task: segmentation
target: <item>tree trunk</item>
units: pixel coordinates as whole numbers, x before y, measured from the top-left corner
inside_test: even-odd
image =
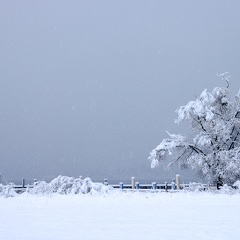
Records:
[[[221,176],[218,176],[217,183],[217,189],[220,190],[223,185],[223,182]]]

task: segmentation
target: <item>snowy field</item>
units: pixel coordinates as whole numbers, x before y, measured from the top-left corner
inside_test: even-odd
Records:
[[[102,239],[106,240],[149,239],[174,239],[195,240],[200,239],[235,240],[240,240],[240,194],[229,195],[225,194],[201,193],[148,193],[111,191],[109,194],[85,195],[59,195],[45,196],[24,194],[11,198],[0,197],[0,240],[75,240],[94,239],[98,240]]]

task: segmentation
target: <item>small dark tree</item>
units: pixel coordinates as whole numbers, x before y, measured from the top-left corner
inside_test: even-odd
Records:
[[[177,124],[185,120],[189,121],[194,137],[189,138],[179,135],[169,134],[170,138],[163,140],[156,148],[151,151],[149,159],[153,168],[159,165],[168,156],[174,154],[173,159],[168,166],[169,167],[175,164],[182,166],[189,166],[196,170],[202,178],[207,178],[210,182],[215,183],[219,186],[224,183],[229,184],[233,184],[236,180],[240,178],[240,90],[233,101],[230,100],[229,95],[229,83],[227,73],[220,74],[220,76],[227,81],[227,87],[223,88],[215,87],[211,93],[204,90],[200,96],[195,101],[191,101],[185,106],[180,107],[177,111],[178,115]]]

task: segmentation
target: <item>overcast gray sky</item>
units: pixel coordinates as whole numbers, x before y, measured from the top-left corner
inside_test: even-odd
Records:
[[[184,128],[174,123],[176,109],[194,98],[206,88],[210,90],[216,86],[222,86],[226,84],[216,77],[216,73],[229,71],[231,76],[231,87],[234,95],[239,90],[240,62],[240,2],[219,0],[185,1],[134,0],[128,1],[86,1],[76,0],[66,1],[56,0],[26,1],[12,0],[8,1],[0,0],[0,172],[7,181],[23,178],[32,179],[52,178],[58,175],[79,176],[89,176],[94,180],[101,180],[105,177],[115,181],[129,179],[133,176],[142,181],[149,180],[168,179],[176,173],[167,174],[159,169],[152,170],[147,159],[151,150],[159,144],[166,135],[165,130],[175,133],[184,133]],[[189,173],[181,173],[187,177]]]

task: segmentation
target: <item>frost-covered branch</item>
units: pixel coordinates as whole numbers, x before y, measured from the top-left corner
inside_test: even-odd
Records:
[[[227,85],[227,88],[229,88],[229,85],[230,77],[228,72],[223,72],[225,73],[217,74],[217,76],[222,78],[222,79],[226,81]]]
[[[201,154],[205,156],[207,155],[200,149],[195,146],[194,146],[190,144],[189,145],[189,146],[192,150],[193,148],[193,152],[194,150],[197,154]]]
[[[205,132],[207,132],[202,123],[199,119],[198,121],[190,112],[190,114],[192,118],[196,123],[200,125],[201,129]]]

